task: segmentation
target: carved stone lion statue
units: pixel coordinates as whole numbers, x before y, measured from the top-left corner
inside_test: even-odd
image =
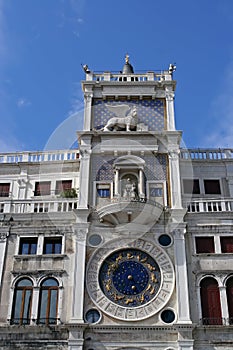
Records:
[[[107,123],[103,129],[103,131],[116,131],[120,129],[126,129],[126,131],[131,131],[131,129],[136,127],[138,121],[137,114],[137,109],[134,105],[134,107],[130,107],[125,104],[121,104],[123,105],[115,105],[117,106],[110,105],[106,105],[109,110],[118,116],[112,118],[107,121]],[[130,112],[127,114],[128,110]]]

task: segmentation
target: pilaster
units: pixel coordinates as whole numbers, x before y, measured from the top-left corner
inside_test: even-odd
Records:
[[[173,87],[171,86],[166,86],[165,90],[166,102],[167,123],[167,129],[172,131],[175,130],[175,124],[174,107],[174,94]]]
[[[175,150],[170,150],[168,154],[169,158],[169,164],[170,182],[171,202],[171,208],[175,209],[179,209],[182,208],[181,191],[180,178],[179,157],[179,153],[177,149]]]
[[[5,258],[6,250],[7,238],[9,235],[10,228],[9,226],[3,227],[5,226],[0,226],[0,288],[2,284],[2,282],[3,274]]]
[[[178,313],[178,321],[177,319],[178,324],[186,323],[191,323],[190,316],[189,299],[188,284],[187,267],[185,247],[185,230],[184,225],[180,225],[180,227],[173,230],[174,243],[175,257],[175,262],[176,284],[177,295]]]
[[[92,102],[93,94],[92,89],[89,85],[88,89],[89,91],[85,92],[84,97],[84,130],[86,131],[90,131],[91,129],[91,122],[92,106]]]
[[[81,139],[80,152],[81,159],[80,164],[80,190],[81,188],[79,195],[79,203],[78,207],[81,209],[86,209],[88,208],[89,188],[90,166],[91,146],[91,136],[89,135],[82,135],[80,141]]]
[[[84,295],[85,273],[85,266],[86,244],[86,239],[88,231],[89,223],[82,223],[84,224],[78,223],[80,224],[74,224],[73,229],[74,229],[75,249],[75,258],[73,276],[73,288],[71,317],[70,323],[84,323],[83,311],[84,301]],[[75,347],[70,349],[76,349]]]

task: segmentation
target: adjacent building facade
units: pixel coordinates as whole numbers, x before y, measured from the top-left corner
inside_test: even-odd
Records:
[[[174,65],[166,71],[159,72],[135,73],[127,55],[122,73],[105,72],[101,74],[92,72],[85,66],[86,78],[82,83],[85,104],[84,113],[84,129],[77,133],[79,149],[47,152],[26,152],[0,155],[0,349],[124,350],[199,350],[229,350],[233,348],[233,198],[233,166],[232,149],[185,149],[181,147],[182,133],[175,128],[174,101],[176,83],[173,79]]]

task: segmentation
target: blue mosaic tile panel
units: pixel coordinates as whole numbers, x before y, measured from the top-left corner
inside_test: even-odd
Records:
[[[92,181],[113,181],[114,179],[114,172],[113,165],[115,158],[112,158],[112,156],[103,156],[105,157],[98,156],[94,156],[92,160]]]
[[[114,113],[110,112],[106,106],[106,104],[116,105],[125,104],[131,108],[135,105],[137,107],[138,123],[143,123],[147,126],[149,131],[160,131],[164,130],[165,126],[165,100],[163,99],[148,100],[119,100],[118,101],[114,100],[94,100],[93,109],[93,127],[98,130],[105,126],[107,122],[110,118],[117,117]]]
[[[146,165],[144,169],[147,180],[153,180],[160,181],[167,180],[167,158],[165,155],[159,154],[155,156],[151,155],[146,155],[142,158],[146,161]]]
[[[146,155],[142,158],[145,160],[146,164],[144,169],[145,175],[147,181],[152,180],[167,180],[167,156],[160,154],[155,156],[153,155]],[[114,158],[110,155],[108,156],[94,156],[92,159],[92,181],[114,181],[114,171],[113,166],[114,162],[118,157]]]

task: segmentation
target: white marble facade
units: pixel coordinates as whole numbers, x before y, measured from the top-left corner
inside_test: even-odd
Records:
[[[232,273],[233,253],[232,235],[233,187],[233,167],[232,150],[188,150],[181,148],[181,132],[175,128],[174,99],[176,84],[169,70],[159,74],[151,72],[140,74],[87,73],[82,85],[85,100],[84,121],[84,130],[78,131],[79,149],[50,152],[27,152],[0,155],[0,346],[4,350],[16,349],[117,350],[209,350],[232,349],[233,305],[232,299],[233,287]],[[213,291],[217,307],[213,309],[208,292],[209,288]],[[135,119],[131,121],[131,110]]]

